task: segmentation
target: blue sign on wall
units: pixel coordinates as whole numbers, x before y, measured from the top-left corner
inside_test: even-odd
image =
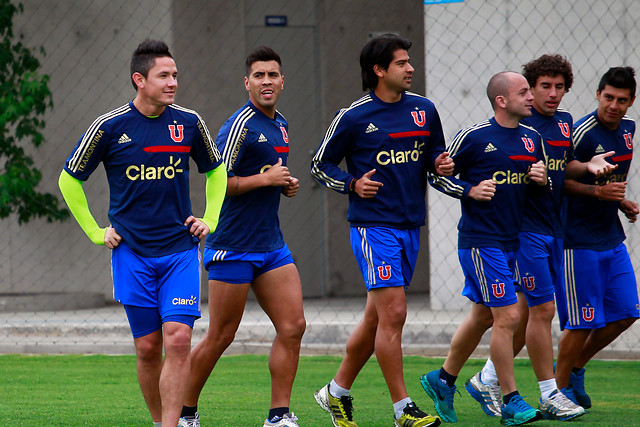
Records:
[[[424,4],[434,4],[449,3],[462,2],[465,0],[424,0]]]

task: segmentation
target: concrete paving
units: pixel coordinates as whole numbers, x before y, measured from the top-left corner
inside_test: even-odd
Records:
[[[135,354],[134,347],[124,311],[120,305],[109,305],[101,308],[47,312],[0,312],[0,353],[44,354]],[[345,344],[350,333],[361,318],[364,307],[364,298],[346,299],[309,299],[304,302],[307,328],[302,344],[302,355],[343,355]],[[407,321],[404,329],[403,342],[405,354],[445,357],[453,334],[466,313],[458,311],[432,311],[427,308],[423,298],[410,298]],[[242,321],[234,342],[225,354],[267,354],[275,331],[268,318],[255,301],[248,301]],[[640,322],[637,322],[632,328],[599,355],[600,358],[631,359],[640,359]],[[203,317],[195,324],[193,343],[197,342],[206,330],[208,322],[208,307],[202,308]],[[486,333],[473,357],[487,357],[489,333]],[[557,346],[559,328],[554,324],[554,342]],[[524,351],[520,356],[527,357]]]

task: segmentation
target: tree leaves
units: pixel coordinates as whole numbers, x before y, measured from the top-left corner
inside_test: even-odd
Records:
[[[49,76],[39,74],[40,62],[31,49],[14,40],[13,29],[13,18],[16,13],[22,12],[22,5],[15,6],[8,0],[0,0],[0,78],[0,219],[17,213],[19,223],[26,223],[31,219],[41,217],[50,222],[65,220],[69,215],[67,209],[60,206],[57,197],[49,193],[41,193],[37,189],[43,175],[34,165],[33,159],[26,153],[25,146],[32,145],[37,148],[45,140],[41,132],[46,124],[42,117],[48,108],[53,106],[51,93],[48,88]],[[44,50],[40,47],[40,52],[44,54]]]

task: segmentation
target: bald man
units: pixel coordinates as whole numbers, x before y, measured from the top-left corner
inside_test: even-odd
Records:
[[[457,417],[453,405],[453,397],[456,390],[455,382],[462,367],[477,346],[485,331],[491,327],[490,354],[495,365],[503,396],[502,417],[505,425],[518,425],[541,419],[541,413],[526,403],[519,395],[514,378],[513,357],[513,338],[519,319],[514,281],[515,255],[519,247],[519,236],[527,194],[549,191],[541,137],[533,128],[524,125],[519,121],[530,116],[533,98],[527,80],[519,73],[506,71],[493,75],[487,87],[487,92],[495,117],[459,131],[448,149],[455,164],[453,177],[432,176],[431,183],[436,189],[460,200],[462,215],[459,224],[458,255],[465,278],[465,282],[462,294],[472,302],[471,311],[454,334],[448,355],[441,369],[430,372],[421,377],[421,385],[434,401],[437,412],[445,422],[457,422]]]

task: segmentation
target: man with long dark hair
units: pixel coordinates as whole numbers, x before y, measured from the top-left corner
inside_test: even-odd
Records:
[[[353,427],[351,387],[361,369],[374,352],[388,387],[394,410],[395,426],[438,426],[441,420],[422,412],[408,395],[403,376],[401,338],[407,310],[405,290],[410,284],[418,254],[420,227],[424,225],[426,215],[425,196],[428,172],[445,175],[453,171],[453,163],[444,150],[444,136],[439,116],[433,102],[409,91],[414,71],[407,51],[412,43],[393,34],[385,34],[369,41],[362,50],[360,60],[363,90],[371,91],[336,115],[313,159],[311,174],[323,185],[340,193],[349,195],[349,210],[347,218],[351,225],[351,244],[367,288],[367,300],[363,319],[352,333],[347,343],[347,352],[334,379],[314,395],[318,404],[331,415],[334,426]],[[346,158],[347,171],[340,169],[339,164]]]

